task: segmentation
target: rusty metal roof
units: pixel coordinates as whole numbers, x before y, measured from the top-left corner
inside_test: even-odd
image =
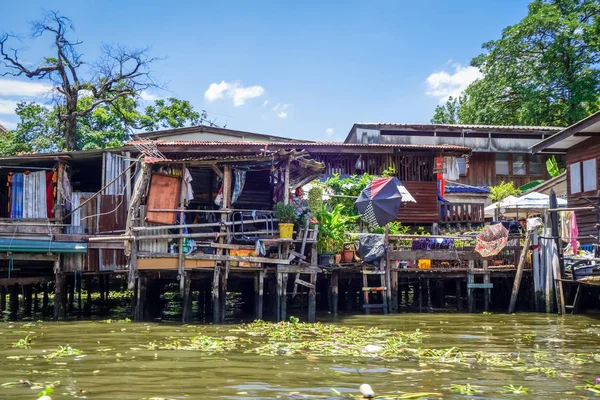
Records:
[[[354,124],[356,126],[369,126],[376,127],[379,129],[385,129],[386,127],[401,128],[424,129],[473,129],[508,131],[559,131],[565,128],[561,127],[547,126],[526,126],[504,125],[463,124],[430,124],[398,123],[376,122],[359,122]]]
[[[283,147],[288,148],[293,147],[297,148],[328,147],[326,146],[345,148],[349,147],[366,148],[372,148],[376,147],[387,148],[413,149],[417,150],[422,149],[449,150],[456,151],[470,151],[470,148],[463,146],[442,144],[436,145],[408,144],[361,144],[337,142],[247,142],[243,141],[233,142],[178,141],[161,140],[153,141],[157,146],[197,146],[201,147],[208,146],[216,146],[225,147],[229,146],[236,147],[243,147],[256,146],[264,148],[274,147],[279,148]],[[134,146],[135,141],[127,143]]]

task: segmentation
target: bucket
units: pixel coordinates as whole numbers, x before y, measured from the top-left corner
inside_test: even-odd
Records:
[[[290,223],[279,223],[279,231],[280,231],[279,235],[281,239],[292,239],[293,237],[293,232],[294,224]]]
[[[318,257],[319,265],[325,266],[329,266],[331,263],[331,258],[332,254],[324,253],[323,254],[319,254]]]
[[[419,269],[430,269],[431,267],[431,260],[429,259],[422,259],[418,260],[418,265]]]

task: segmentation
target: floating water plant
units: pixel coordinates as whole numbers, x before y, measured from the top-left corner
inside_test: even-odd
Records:
[[[449,389],[453,392],[458,393],[462,395],[467,395],[469,396],[482,393],[484,392],[477,386],[474,386],[470,384],[463,385],[459,384],[452,384]]]
[[[529,392],[528,388],[521,386],[515,387],[517,386],[511,385],[507,385],[509,386],[504,386],[503,389],[502,393],[513,394],[526,394]]]
[[[32,341],[34,337],[30,335],[27,335],[25,338],[21,339],[13,344],[12,347],[17,348],[30,348],[31,346]]]
[[[52,352],[45,356],[46,358],[51,359],[56,358],[60,358],[72,356],[77,356],[83,354],[83,351],[76,349],[72,348],[68,343],[66,346],[59,346],[57,350]]]

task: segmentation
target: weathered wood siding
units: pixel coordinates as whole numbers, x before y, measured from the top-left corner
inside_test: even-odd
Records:
[[[407,224],[431,224],[439,221],[437,182],[418,182],[404,181],[403,184],[416,200],[416,203],[403,203],[398,214],[398,221]]]
[[[600,138],[591,138],[571,148],[567,152],[567,181],[568,207],[589,207],[590,203],[582,198],[596,196],[597,190],[572,194],[571,189],[570,172],[569,167],[571,164],[595,158],[596,160],[597,189],[600,189],[600,184],[598,183],[600,176],[600,171],[598,170],[600,166]],[[576,216],[580,240],[581,243],[597,243],[597,241],[589,236],[591,235],[597,236],[598,232],[596,227],[597,219],[597,215],[595,211],[576,211]]]
[[[497,185],[502,182],[514,182],[515,187],[519,187],[532,181],[544,179],[549,179],[545,164],[546,159],[545,155],[542,159],[542,163],[543,175],[515,175],[511,174],[507,175],[496,175],[496,153],[478,152],[473,152],[469,159],[469,167],[466,176],[461,176],[459,180],[460,183],[476,186],[484,186]],[[527,160],[527,168],[529,171],[529,160]],[[512,164],[512,159],[509,157],[509,164]]]

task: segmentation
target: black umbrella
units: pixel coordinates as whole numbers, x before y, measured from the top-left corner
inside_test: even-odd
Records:
[[[388,223],[396,220],[398,215],[398,211],[402,202],[410,201],[415,202],[414,198],[408,192],[395,176],[390,178],[375,178],[361,193],[356,200],[355,205],[360,213],[363,220],[372,226],[384,226]]]

